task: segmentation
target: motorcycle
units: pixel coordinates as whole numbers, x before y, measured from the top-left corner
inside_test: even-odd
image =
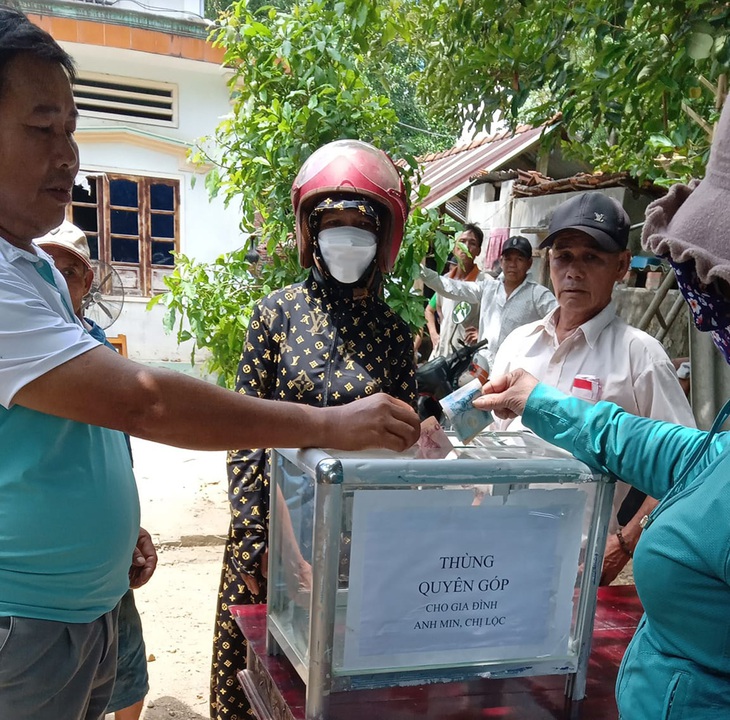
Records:
[[[439,401],[458,388],[461,376],[469,370],[474,377],[480,377],[485,381],[488,374],[486,358],[481,354],[475,364],[475,355],[488,344],[486,339],[474,344],[467,344],[460,340],[462,346],[448,356],[435,358],[420,365],[416,371],[416,379],[419,396],[417,406],[419,416],[422,421],[431,416],[441,421],[443,411]],[[467,303],[459,303],[454,310],[452,318],[456,327],[460,324],[468,314],[460,306]]]

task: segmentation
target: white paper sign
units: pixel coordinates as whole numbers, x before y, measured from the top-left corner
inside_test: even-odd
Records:
[[[489,498],[478,507],[472,506],[473,491],[419,491],[369,490],[354,493],[352,546],[343,669],[403,668],[423,665],[566,655],[580,545],[585,494],[576,489],[523,490],[502,498]]]

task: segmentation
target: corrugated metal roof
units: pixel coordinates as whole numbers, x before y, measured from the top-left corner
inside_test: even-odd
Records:
[[[476,140],[466,145],[458,146],[443,152],[429,155],[421,159],[423,172],[421,183],[430,187],[429,193],[422,203],[425,208],[437,207],[473,183],[471,179],[475,173],[495,171],[539,142],[543,134],[552,131],[558,124],[555,120],[548,123],[537,127],[525,125],[518,126],[514,132],[506,131]]]

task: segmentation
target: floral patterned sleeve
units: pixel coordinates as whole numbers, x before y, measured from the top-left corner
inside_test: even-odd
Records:
[[[264,449],[241,449],[229,452],[227,459],[232,536],[236,540],[232,549],[232,558],[239,572],[246,572],[260,577],[260,558],[267,546],[269,499],[268,451]],[[276,313],[263,301],[255,308],[249,324],[236,379],[236,392],[266,398],[271,398],[275,384],[279,352],[278,333],[272,333],[272,325],[275,321]]]

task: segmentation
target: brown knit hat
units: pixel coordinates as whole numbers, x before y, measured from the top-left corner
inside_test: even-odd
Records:
[[[730,102],[726,102],[714,135],[705,177],[702,181],[693,181],[688,185],[674,185],[666,196],[651,203],[646,209],[646,220],[642,233],[642,243],[646,249],[660,256],[669,255],[676,264],[694,259],[697,273],[701,282],[709,284],[718,277],[730,283]]]

